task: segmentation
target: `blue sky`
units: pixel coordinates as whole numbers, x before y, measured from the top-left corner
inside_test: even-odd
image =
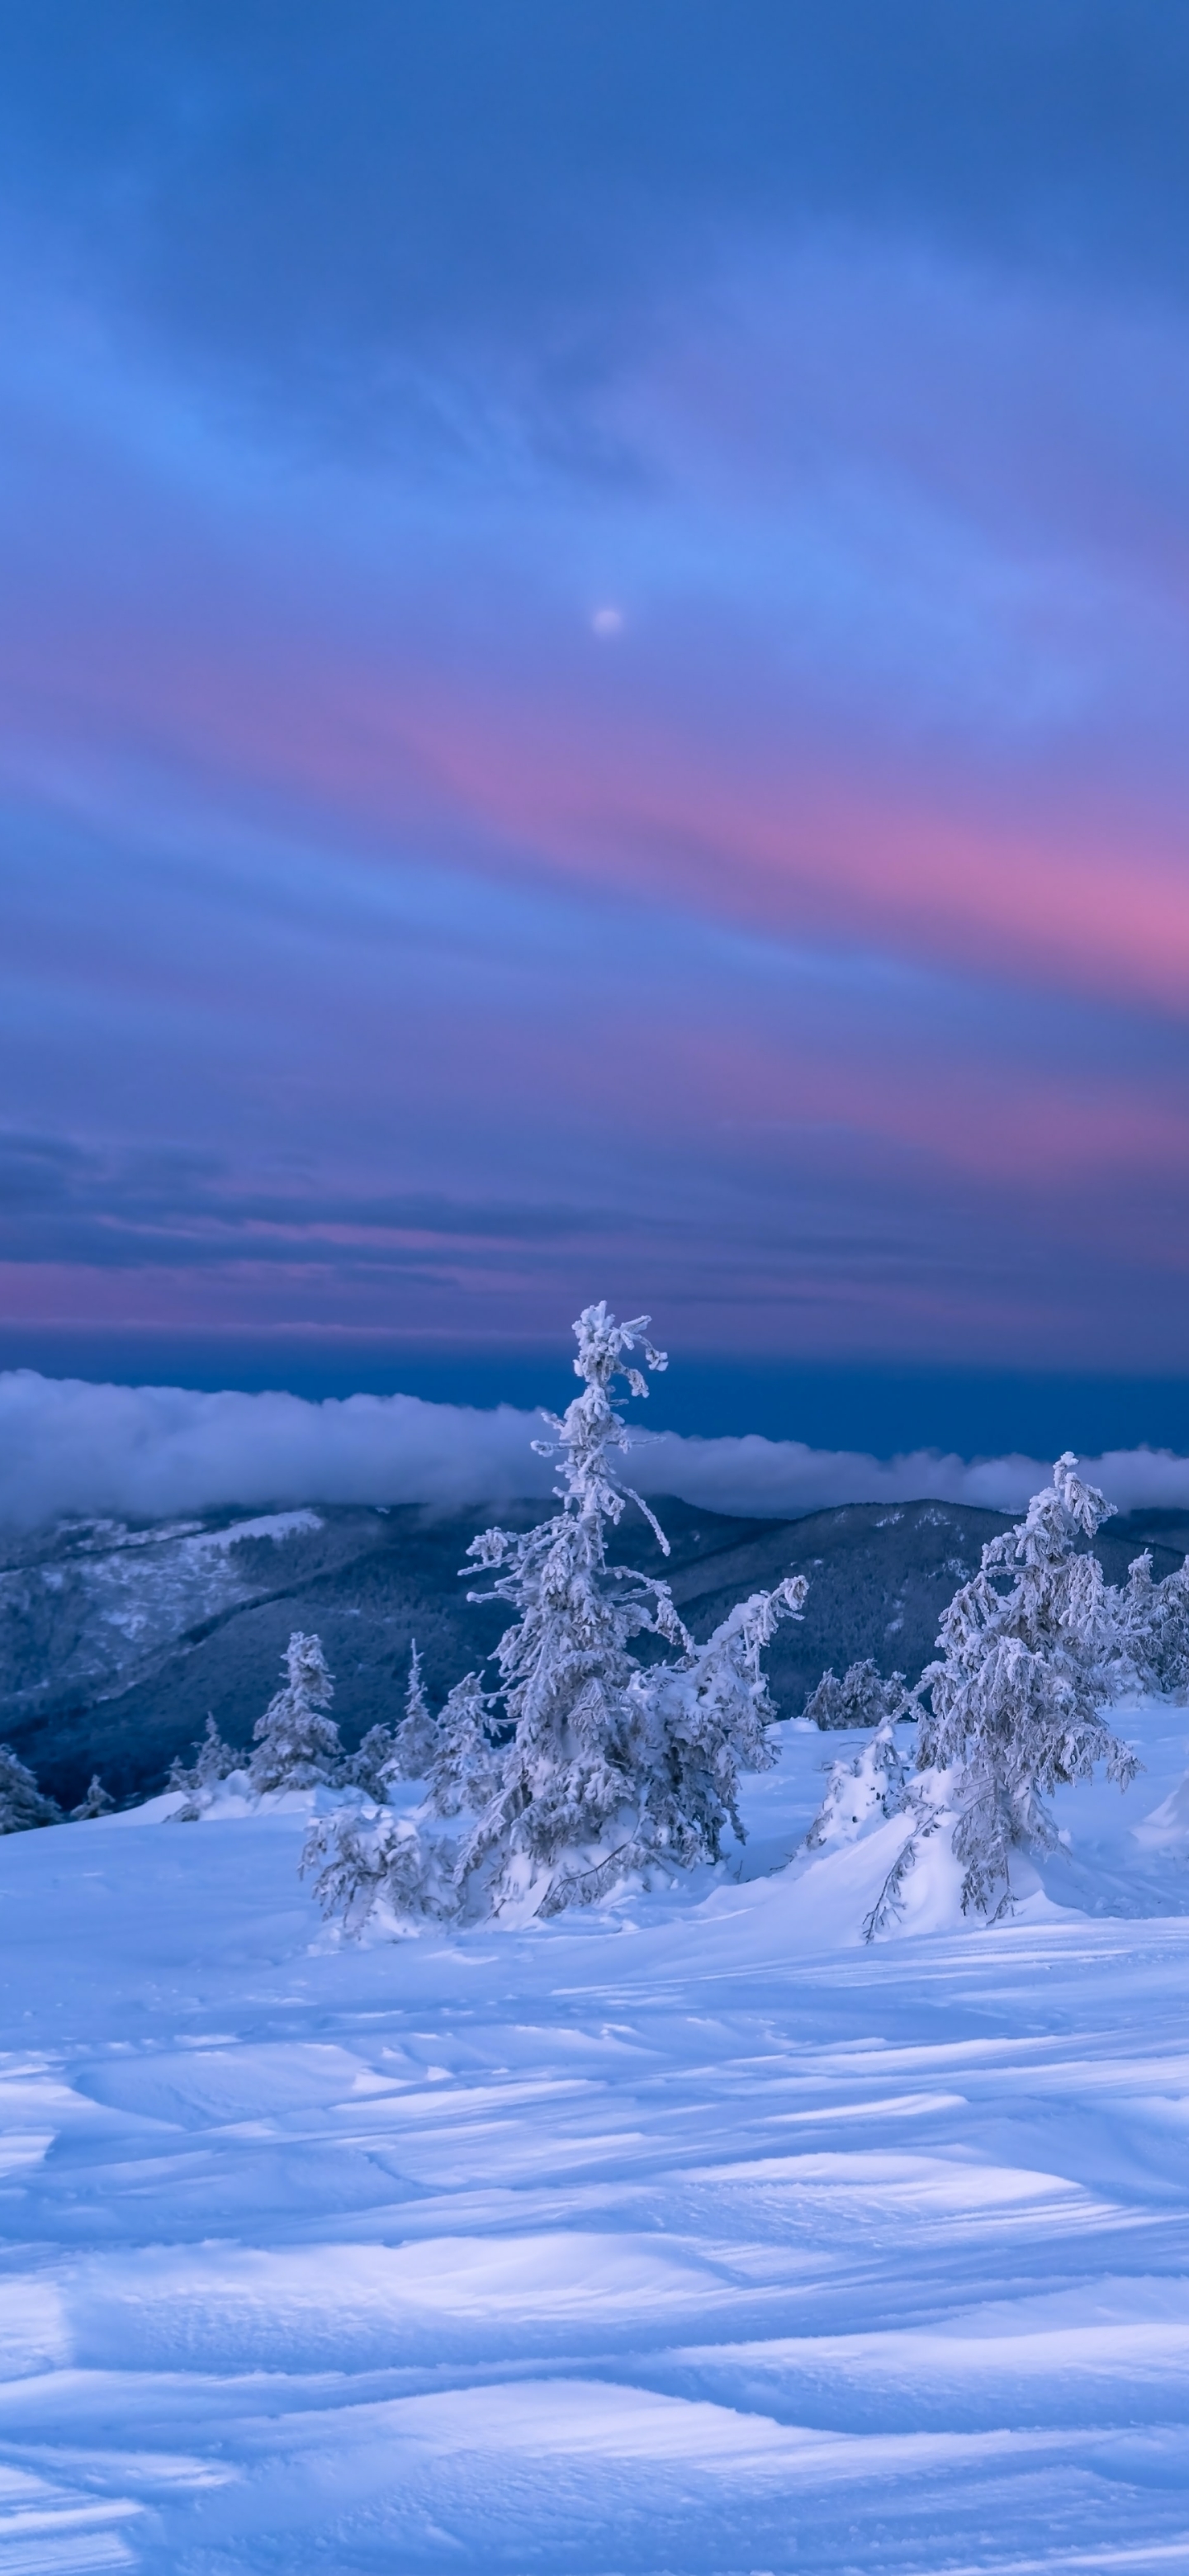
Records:
[[[589,1296],[652,1310],[673,1348],[766,1370],[1003,1370],[1167,1379],[1189,1375],[1186,1224],[1189,751],[1189,21],[1166,5],[482,7],[16,4],[0,30],[0,818],[6,933],[0,958],[0,1362],[212,1372],[372,1378],[559,1348]]]

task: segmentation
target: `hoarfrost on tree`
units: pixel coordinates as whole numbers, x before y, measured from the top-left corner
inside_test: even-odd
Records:
[[[324,1914],[354,1936],[370,1925],[397,1932],[408,1927],[412,1918],[443,1919],[455,1910],[451,1875],[452,1849],[421,1837],[413,1820],[386,1811],[341,1809],[316,1819],[306,1837],[300,1865],[302,1875],[313,1875],[313,1892]]]
[[[771,1591],[757,1593],[733,1608],[703,1645],[692,1645],[676,1665],[663,1664],[641,1678],[650,1720],[647,1756],[643,1769],[642,1821],[646,1843],[683,1868],[722,1858],[722,1834],[728,1822],[740,1843],[746,1838],[737,1805],[739,1773],[768,1770],[777,1758],[766,1730],[775,1716],[761,1659],[781,1618],[800,1616],[808,1588],[804,1577],[789,1576]]]
[[[1146,1550],[1130,1565],[1127,1584],[1122,1596],[1121,1615],[1126,1682],[1134,1689],[1185,1697],[1189,1676],[1189,1558],[1159,1583],[1152,1583],[1151,1554]],[[1178,1808],[1189,1789],[1189,1771],[1171,1803]]]
[[[596,1901],[635,1876],[646,1880],[719,1857],[726,1824],[743,1836],[735,1800],[739,1770],[766,1767],[772,1759],[765,1731],[772,1714],[760,1658],[779,1618],[799,1615],[807,1586],[798,1576],[736,1608],[704,1645],[690,1639],[664,1580],[608,1560],[608,1539],[630,1502],[638,1505],[666,1555],[667,1542],[647,1504],[615,1472],[633,1437],[615,1404],[619,1385],[638,1398],[649,1393],[643,1370],[662,1371],[668,1361],[648,1340],[646,1316],[619,1323],[602,1303],[586,1308],[575,1326],[581,1392],[561,1416],[544,1416],[553,1437],[533,1448],[559,1460],[558,1512],[526,1533],[489,1528],[467,1550],[470,1562],[492,1576],[491,1588],[470,1598],[504,1600],[517,1614],[497,1649],[498,1686],[486,1694],[473,1674],[457,1685],[439,1722],[439,1746],[420,1826],[426,1912],[448,1903],[460,1915],[548,1916],[572,1903]],[[375,1892],[396,1911],[421,1904],[404,1836],[398,1848],[380,1818],[356,1830],[390,1851],[401,1883],[380,1874]],[[474,1818],[446,1867],[435,1821],[465,1812]],[[341,1907],[343,1890],[322,1847],[320,1888],[331,1912]],[[674,1649],[675,1660],[642,1663],[631,1648],[644,1635]],[[350,1843],[353,1918],[359,1920],[361,1853]],[[351,1839],[346,1823],[335,1828],[340,1844]]]
[[[1120,1610],[1122,1686],[1166,1693],[1183,1692],[1189,1682],[1189,1558],[1159,1583],[1153,1583],[1151,1553],[1146,1549],[1130,1566]]]
[[[909,1798],[911,1763],[907,1750],[896,1742],[895,1727],[899,1711],[885,1711],[871,1736],[854,1756],[831,1764],[824,1801],[806,1839],[806,1847],[813,1850],[853,1840],[877,1812],[885,1818],[903,1811]]]
[[[371,1799],[378,1801],[386,1796],[389,1783],[399,1775],[395,1747],[395,1730],[379,1721],[367,1731],[347,1766],[346,1777],[352,1785],[362,1790]]]
[[[426,1779],[434,1759],[437,1741],[437,1727],[425,1693],[420,1653],[414,1638],[411,1647],[404,1716],[395,1733],[395,1767],[390,1776],[411,1779]]]
[[[902,1714],[906,1704],[905,1676],[897,1671],[885,1681],[871,1657],[852,1663],[840,1680],[831,1669],[825,1671],[803,1706],[802,1719],[826,1731],[880,1726],[885,1718]]]
[[[1120,1786],[1136,1775],[1136,1757],[1109,1729],[1100,1709],[1119,1642],[1117,1603],[1088,1544],[1115,1508],[1076,1474],[1077,1458],[1067,1451],[1054,1466],[1052,1484],[1032,1498],[1025,1521],[984,1546],[979,1574],[958,1591],[940,1626],[940,1657],[921,1676],[930,1703],[921,1725],[920,1764],[938,1773],[957,1770],[959,1815],[953,1847],[964,1868],[963,1905],[985,1913],[1007,1900],[1012,1845],[1051,1847],[1057,1837],[1043,1800],[1060,1784],[1088,1778],[1100,1759]]]
[[[763,1728],[771,1714],[758,1657],[778,1618],[799,1611],[805,1586],[791,1582],[736,1609],[703,1647],[693,1645],[663,1580],[607,1560],[607,1539],[631,1500],[642,1510],[666,1555],[667,1542],[647,1504],[616,1475],[616,1458],[633,1440],[614,1398],[620,1381],[637,1398],[649,1393],[643,1372],[626,1356],[637,1350],[650,1373],[668,1365],[648,1339],[647,1316],[620,1325],[601,1302],[578,1319],[575,1370],[584,1387],[562,1417],[546,1417],[555,1439],[533,1445],[560,1460],[559,1514],[525,1534],[492,1529],[471,1544],[470,1557],[495,1575],[488,1598],[504,1599],[520,1614],[497,1648],[502,1707],[514,1737],[502,1758],[500,1784],[458,1855],[458,1885],[496,1914],[509,1906],[546,1917],[573,1902],[594,1902],[625,1881],[719,1859],[724,1825],[739,1827],[735,1796],[739,1767],[765,1768],[771,1759]],[[639,1635],[655,1635],[677,1651],[677,1661],[642,1665],[630,1650]]]
[[[1010,1861],[1013,1848],[1052,1848],[1057,1836],[1044,1801],[1058,1785],[1089,1777],[1099,1759],[1122,1787],[1137,1773],[1136,1756],[1108,1727],[1100,1709],[1119,1670],[1122,1642],[1120,1595],[1107,1585],[1090,1543],[1113,1507],[1076,1473],[1077,1459],[1067,1451],[1055,1464],[1052,1483],[1032,1498],[1024,1521],[984,1546],[979,1573],[958,1590],[940,1625],[938,1658],[927,1667],[912,1697],[920,1703],[916,1777],[890,1784],[891,1812],[899,1801],[912,1817],[911,1830],[864,1928],[870,1938],[892,1920],[922,1844],[947,1819],[962,1871],[962,1908],[992,1915],[1010,1903]],[[833,1782],[826,1802],[839,1814],[847,1792]],[[824,1841],[831,1825],[824,1809],[812,1833]]]
[[[179,1756],[172,1762],[168,1779],[168,1789],[184,1793],[185,1804],[174,1812],[174,1821],[196,1821],[210,1803],[215,1789],[239,1767],[241,1755],[222,1738],[213,1713],[208,1712],[203,1739],[194,1747],[195,1759],[191,1766],[184,1765]]]
[[[254,1748],[249,1768],[252,1787],[257,1793],[304,1788],[335,1782],[342,1776],[343,1758],[337,1726],[326,1714],[334,1690],[319,1636],[297,1631],[292,1634],[284,1657],[286,1680],[254,1727]]]
[[[414,1638],[411,1648],[403,1718],[395,1729],[378,1723],[365,1734],[349,1767],[349,1779],[375,1801],[384,1802],[392,1785],[401,1780],[427,1778],[434,1756],[438,1730],[425,1693],[420,1653]]]
[[[94,1819],[114,1811],[115,1801],[106,1789],[99,1774],[94,1773],[83,1800],[70,1811],[70,1821],[81,1821]]]
[[[429,1787],[427,1806],[442,1819],[481,1810],[497,1795],[501,1784],[501,1758],[492,1737],[491,1718],[496,1696],[481,1687],[478,1673],[470,1672],[454,1685],[443,1708],[435,1730],[435,1743],[427,1772]]]
[[[9,1834],[49,1825],[60,1821],[60,1811],[56,1803],[40,1791],[33,1773],[7,1744],[0,1744],[0,1834]]]

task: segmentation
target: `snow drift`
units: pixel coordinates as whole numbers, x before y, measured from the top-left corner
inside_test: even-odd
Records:
[[[551,1492],[554,1469],[529,1446],[541,1428],[536,1415],[509,1407],[483,1410],[397,1395],[311,1401],[283,1392],[259,1394],[97,1384],[21,1370],[0,1374],[0,1522],[28,1526],[66,1516],[111,1514],[145,1519],[230,1506],[423,1503],[444,1508]],[[781,1517],[851,1502],[932,1499],[1017,1512],[1048,1473],[1045,1461],[1017,1455],[978,1461],[921,1449],[886,1462],[861,1452],[822,1450],[756,1435],[706,1440],[640,1430],[634,1437],[632,1480],[644,1493],[668,1493],[709,1509]],[[1189,1506],[1189,1459],[1141,1447],[1083,1462],[1120,1509]]]
[[[1185,1765],[1186,1710],[1153,1703],[1127,1714],[1148,1768],[1123,1796],[1098,1780],[1057,1793],[1063,1842],[1008,1924],[962,1921],[957,1867],[933,1842],[895,1939],[864,1950],[860,1934],[898,1825],[791,1872],[779,1868],[821,1798],[821,1736],[790,1728],[778,1769],[744,1780],[750,1869],[781,1872],[493,1938],[490,1928],[391,1946],[331,1942],[294,1873],[310,1797],[179,1828],[153,1809],[0,1840],[0,1898],[14,1933],[0,1990],[0,2149],[7,2206],[0,2560],[9,2576],[164,2576],[215,2568],[244,2576],[505,2576],[530,2567],[572,2576],[879,2571],[881,2576],[1185,2570],[1189,2322],[1185,2307],[1189,1831],[1173,1811]]]

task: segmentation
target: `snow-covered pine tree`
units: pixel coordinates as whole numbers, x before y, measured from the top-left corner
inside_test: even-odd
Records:
[[[249,1767],[252,1786],[258,1793],[310,1787],[340,1779],[344,1760],[337,1726],[326,1714],[334,1688],[318,1635],[292,1632],[285,1656],[286,1680],[254,1727],[254,1749]]]
[[[561,1460],[560,1512],[526,1534],[491,1528],[472,1543],[468,1557],[496,1577],[491,1589],[470,1598],[506,1600],[519,1614],[496,1650],[501,1687],[487,1694],[472,1674],[456,1686],[438,1723],[439,1752],[415,1835],[393,1817],[343,1817],[318,1824],[307,1843],[306,1866],[320,1865],[316,1889],[327,1912],[346,1913],[357,1928],[373,1905],[394,1916],[507,1913],[541,1917],[601,1897],[628,1879],[718,1859],[726,1823],[742,1833],[737,1806],[738,1774],[771,1762],[765,1727],[772,1714],[760,1659],[778,1619],[799,1614],[807,1585],[797,1576],[737,1607],[703,1646],[690,1640],[663,1579],[607,1561],[608,1534],[635,1501],[667,1554],[667,1542],[647,1504],[615,1476],[615,1455],[632,1445],[612,1397],[618,1381],[644,1397],[647,1380],[624,1356],[638,1348],[651,1371],[668,1365],[647,1339],[647,1317],[620,1325],[603,1304],[585,1309],[575,1328],[583,1390],[561,1417],[544,1416],[555,1437],[533,1447]],[[639,1635],[658,1637],[677,1650],[677,1661],[642,1664],[629,1649]],[[438,1820],[465,1809],[477,1819],[458,1849],[434,1831]],[[503,1703],[498,1733],[490,1711]]]
[[[367,1731],[347,1765],[346,1778],[350,1785],[360,1788],[370,1798],[380,1804],[386,1798],[389,1781],[398,1775],[394,1729],[382,1723],[377,1723]]]
[[[96,1772],[92,1776],[85,1798],[69,1813],[69,1821],[91,1820],[114,1811],[115,1801],[103,1785],[100,1775]]]
[[[436,1725],[424,1701],[416,1705],[419,1670],[411,1675],[410,1696],[415,1701],[397,1735],[409,1727],[403,1754],[417,1766],[407,1774],[392,1731],[378,1726],[365,1737],[351,1766],[351,1779],[382,1812],[343,1811],[314,1820],[302,1855],[302,1875],[315,1871],[314,1893],[327,1917],[337,1917],[349,1933],[359,1933],[374,1915],[386,1911],[393,1921],[414,1917],[442,1919],[458,1909],[454,1883],[455,1845],[428,1833],[421,1835],[415,1821],[383,1811],[391,1788],[405,1776],[428,1781],[423,1817],[443,1820],[485,1806],[499,1784],[499,1762],[485,1727],[492,1700],[473,1672],[453,1687]],[[432,1752],[425,1740],[432,1729]]]
[[[382,1905],[396,1922],[411,1915],[440,1920],[455,1910],[454,1846],[432,1836],[420,1836],[412,1820],[386,1813],[367,1816],[349,1810],[315,1821],[303,1851],[302,1874],[315,1869],[314,1893],[327,1917],[337,1917],[349,1933],[358,1933]],[[372,1737],[366,1738],[352,1768],[355,1779],[381,1807],[392,1782],[403,1777],[428,1780],[426,1812],[437,1820],[484,1808],[499,1786],[499,1759],[486,1728],[493,1695],[482,1690],[477,1673],[469,1673],[451,1690],[438,1721],[432,1720],[421,1684],[420,1661],[414,1645],[405,1718],[397,1734],[398,1751],[388,1730],[372,1729],[373,1737],[387,1736],[388,1758],[376,1762],[372,1782],[360,1778],[361,1760]]]
[[[546,1416],[556,1439],[533,1445],[561,1461],[560,1513],[528,1533],[485,1532],[468,1551],[478,1565],[498,1570],[489,1598],[506,1599],[520,1614],[496,1650],[504,1714],[515,1733],[501,1758],[499,1786],[459,1853],[456,1874],[467,1903],[548,1915],[570,1903],[595,1901],[631,1876],[718,1859],[723,1825],[737,1821],[738,1769],[768,1765],[765,1722],[771,1714],[758,1658],[777,1618],[799,1611],[805,1583],[792,1581],[735,1609],[704,1646],[693,1645],[663,1580],[607,1561],[607,1538],[631,1500],[643,1512],[666,1555],[668,1544],[647,1504],[615,1476],[615,1456],[631,1446],[631,1435],[612,1398],[619,1381],[637,1398],[649,1393],[643,1372],[624,1357],[638,1348],[650,1372],[668,1366],[647,1338],[648,1317],[619,1324],[603,1303],[585,1309],[575,1328],[582,1391],[561,1418]],[[641,1634],[658,1636],[677,1649],[678,1660],[642,1666],[628,1649]]]
[[[424,1689],[421,1657],[414,1638],[411,1647],[404,1716],[395,1733],[396,1768],[393,1777],[420,1779],[427,1777],[436,1752],[437,1728]]]
[[[1146,1550],[1130,1565],[1127,1584],[1121,1595],[1119,1622],[1123,1663],[1121,1686],[1167,1693],[1183,1691],[1189,1680],[1189,1558],[1159,1583],[1153,1584],[1151,1551]]]
[[[478,1674],[471,1671],[452,1687],[434,1730],[435,1741],[431,1760],[425,1771],[429,1782],[428,1804],[432,1814],[447,1819],[466,1811],[476,1813],[487,1807],[501,1785],[501,1758],[492,1739],[489,1722],[495,1695],[482,1689]]]
[[[8,1834],[60,1822],[60,1811],[56,1803],[40,1791],[33,1773],[6,1744],[0,1744],[0,1834]]]
[[[736,1605],[702,1645],[692,1644],[677,1664],[662,1663],[642,1671],[631,1685],[643,1711],[638,1793],[639,1821],[630,1866],[646,1869],[651,1863],[686,1868],[722,1858],[722,1835],[728,1823],[741,1843],[747,1838],[738,1808],[739,1774],[770,1769],[778,1758],[765,1730],[775,1717],[761,1658],[781,1618],[800,1617],[809,1586],[798,1574]],[[590,1901],[615,1883],[615,1872],[605,1869],[575,1886],[561,1876],[539,1910],[553,1913],[575,1896]]]
[[[414,1639],[411,1648],[404,1717],[395,1729],[379,1723],[367,1732],[349,1766],[349,1780],[378,1803],[383,1803],[395,1781],[427,1778],[437,1746],[437,1728],[424,1691],[420,1653]]]
[[[560,1457],[562,1511],[525,1534],[490,1528],[473,1541],[467,1555],[495,1577],[490,1591],[471,1598],[505,1600],[520,1613],[497,1648],[501,1696],[514,1735],[503,1756],[499,1788],[461,1850],[458,1877],[472,1904],[496,1911],[511,1903],[537,1913],[555,1885],[602,1873],[609,1859],[626,1875],[636,1835],[648,1717],[629,1643],[637,1634],[657,1634],[686,1654],[692,1645],[665,1582],[634,1569],[607,1565],[607,1537],[631,1500],[638,1504],[667,1555],[667,1543],[646,1503],[614,1478],[614,1455],[630,1447],[632,1438],[611,1397],[619,1380],[637,1397],[648,1395],[644,1375],[624,1357],[638,1348],[648,1369],[659,1372],[668,1362],[647,1338],[648,1317],[618,1324],[603,1302],[585,1309],[574,1328],[579,1348],[573,1365],[584,1386],[562,1417],[545,1415],[555,1440],[533,1442],[538,1454]]]
[[[169,1790],[183,1792],[185,1803],[173,1812],[172,1822],[198,1821],[210,1803],[217,1785],[241,1766],[241,1755],[222,1738],[213,1713],[208,1712],[203,1739],[193,1747],[195,1759],[191,1766],[184,1765],[179,1755],[172,1762],[167,1783]]]
[[[901,1715],[906,1705],[905,1675],[896,1671],[886,1682],[871,1657],[851,1664],[840,1681],[831,1668],[824,1672],[803,1706],[802,1719],[826,1731],[880,1726],[885,1717]]]
[[[1058,1785],[1087,1777],[1102,1759],[1110,1778],[1125,1786],[1139,1768],[1135,1755],[1108,1727],[1099,1710],[1119,1648],[1118,1595],[1111,1593],[1089,1544],[1114,1507],[1077,1475],[1075,1455],[1065,1452],[1054,1467],[1052,1484],[1032,1498],[1025,1521],[983,1547],[980,1572],[957,1592],[938,1633],[939,1658],[924,1671],[918,1759],[929,1805],[956,1809],[953,1849],[963,1866],[962,1907],[989,1914],[1010,1902],[1010,1857],[1013,1847],[1052,1847],[1056,1833],[1043,1801]]]

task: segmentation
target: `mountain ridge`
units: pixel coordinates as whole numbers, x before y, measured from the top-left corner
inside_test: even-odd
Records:
[[[307,1504],[273,1513],[225,1511],[156,1523],[76,1522],[0,1537],[0,1731],[63,1803],[74,1803],[97,1768],[120,1800],[152,1793],[214,1715],[227,1741],[244,1746],[273,1689],[291,1628],[317,1629],[336,1677],[335,1710],[349,1751],[372,1724],[401,1714],[410,1644],[417,1637],[431,1699],[438,1702],[462,1672],[485,1661],[509,1620],[506,1604],[466,1598],[485,1578],[458,1570],[486,1512]],[[845,1504],[784,1521],[711,1513],[669,1498],[657,1506],[672,1551],[666,1561],[649,1527],[630,1514],[613,1538],[613,1557],[667,1575],[686,1624],[701,1637],[740,1599],[796,1570],[810,1579],[804,1620],[782,1626],[768,1656],[774,1700],[781,1718],[796,1715],[823,1670],[869,1654],[884,1673],[898,1667],[913,1681],[930,1654],[942,1611],[990,1536],[1010,1525],[1009,1516],[926,1498],[911,1504]],[[1101,1532],[1097,1550],[1110,1580],[1118,1581],[1140,1546],[1151,1544],[1157,1578],[1171,1570],[1189,1545],[1189,1514],[1150,1511],[1115,1520]],[[503,1526],[529,1527],[542,1513],[537,1499],[495,1507]]]

